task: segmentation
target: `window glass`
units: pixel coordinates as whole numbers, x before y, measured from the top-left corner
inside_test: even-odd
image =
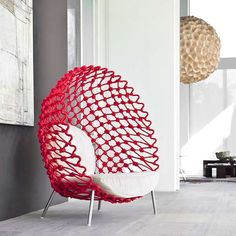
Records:
[[[221,40],[221,58],[236,57],[236,30],[235,26],[236,20],[236,16],[235,12],[236,6],[236,0],[229,0],[225,1],[221,0],[190,0],[190,15],[197,16],[195,17],[201,18],[214,27],[219,36]]]

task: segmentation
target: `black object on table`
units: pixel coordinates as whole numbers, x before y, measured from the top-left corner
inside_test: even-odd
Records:
[[[231,163],[227,160],[223,161],[217,160],[204,160],[203,163],[203,175],[206,177],[212,177],[212,169],[215,168],[216,170],[216,177],[219,178],[226,178],[226,175],[228,175],[232,177],[236,177],[236,166],[235,162],[231,162]]]

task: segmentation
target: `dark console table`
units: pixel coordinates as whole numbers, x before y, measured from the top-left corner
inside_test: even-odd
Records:
[[[216,177],[219,178],[226,178],[226,175],[228,175],[232,177],[236,177],[236,166],[235,162],[230,164],[230,162],[229,161],[211,160],[204,160],[203,163],[203,175],[206,177],[212,177],[212,169],[215,168],[216,170]]]

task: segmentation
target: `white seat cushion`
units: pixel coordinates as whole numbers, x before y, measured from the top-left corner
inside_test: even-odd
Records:
[[[63,131],[68,127],[63,124],[59,124],[57,125],[53,125],[53,130],[59,131],[55,135],[52,131],[51,136],[55,137],[57,141],[50,141],[51,146],[58,148],[65,148],[65,152],[63,153],[64,157],[67,157],[67,162],[73,163],[74,164],[78,162],[78,158],[70,158],[72,153],[73,153],[75,148],[73,146],[77,147],[76,148],[75,154],[81,157],[81,166],[84,166],[86,169],[86,174],[89,175],[93,175],[95,172],[95,166],[96,158],[94,152],[94,148],[91,141],[90,137],[88,137],[86,133],[79,128],[75,126],[69,124],[68,134],[72,136],[72,140],[67,134]],[[59,164],[65,167],[69,167],[67,163],[60,160]],[[56,158],[60,158],[60,156],[58,156],[56,152],[52,152],[52,156]],[[80,172],[81,170],[75,166],[74,168]],[[71,139],[70,144],[71,145],[66,145],[69,141]]]
[[[94,182],[100,186],[104,190],[108,193],[115,196],[125,198],[135,197],[139,196],[143,196],[154,190],[158,182],[159,175],[158,172],[150,171],[147,171],[143,172],[137,172],[125,173],[99,174],[95,174],[93,177]]]
[[[94,152],[94,148],[91,141],[90,137],[88,137],[86,133],[79,128],[75,126],[71,125],[69,125],[69,128],[68,133],[72,135],[72,137],[71,144],[76,146],[76,154],[80,156],[81,158],[81,165],[85,167],[86,167],[86,174],[89,175],[94,174],[95,172],[95,168],[96,158]]]

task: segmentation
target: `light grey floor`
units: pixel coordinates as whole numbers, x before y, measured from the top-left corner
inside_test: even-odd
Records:
[[[49,208],[48,216],[44,220],[40,219],[41,211],[34,212],[26,215],[5,221],[0,222],[0,236],[47,236],[51,235],[60,236],[88,236],[92,235],[101,236],[134,236],[147,236],[151,235],[156,236],[162,235],[169,236],[236,236],[236,183],[216,183],[214,182],[197,184],[187,183],[182,184],[181,191],[174,193],[156,193],[158,208],[158,213],[155,217],[152,213],[151,196],[148,196],[131,204],[123,204],[119,205],[115,204],[103,203],[101,212],[95,211],[91,228],[86,226],[88,202],[84,201],[73,201]]]

